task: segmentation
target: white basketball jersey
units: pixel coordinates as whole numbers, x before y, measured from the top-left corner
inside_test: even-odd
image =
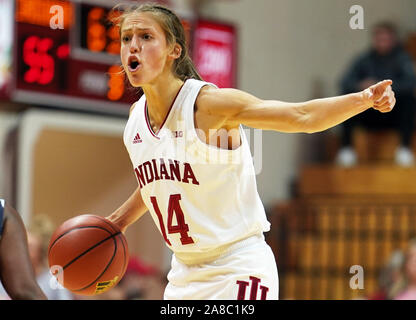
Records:
[[[210,252],[232,243],[269,230],[271,224],[267,221],[264,208],[257,191],[254,168],[248,141],[241,125],[239,127],[242,145],[234,150],[221,149],[205,143],[198,137],[194,124],[194,105],[200,89],[204,86],[213,84],[193,79],[189,79],[184,83],[172,105],[159,132],[154,133],[149,123],[145,94],[137,101],[126,125],[124,135],[124,143],[129,153],[140,188],[142,197],[166,243],[177,255],[183,256],[187,254]]]

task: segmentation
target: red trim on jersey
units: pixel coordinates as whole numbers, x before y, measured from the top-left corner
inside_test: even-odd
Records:
[[[186,82],[184,82],[178,91],[168,111],[166,116],[159,129],[156,133],[154,133],[151,127],[148,112],[147,101],[146,99],[145,106],[145,117],[148,129],[155,138],[160,139],[157,135],[163,127],[175,103],[177,98],[183,87],[185,83]]]

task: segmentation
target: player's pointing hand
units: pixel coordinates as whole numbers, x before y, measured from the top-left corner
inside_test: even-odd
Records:
[[[373,108],[383,113],[390,112],[394,108],[396,101],[394,92],[391,87],[392,83],[392,80],[384,80],[370,87],[363,91],[364,97],[368,105]]]

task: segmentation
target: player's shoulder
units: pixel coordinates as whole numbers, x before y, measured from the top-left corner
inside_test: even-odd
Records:
[[[220,88],[209,86],[205,86],[201,88],[201,89],[196,100],[196,105],[198,109],[204,113],[211,115],[226,116],[233,115],[237,108],[243,107],[249,102],[251,102],[253,97],[242,91],[234,88]]]
[[[212,97],[217,94],[221,89],[218,88],[211,85],[207,83],[208,84],[203,84],[203,85],[200,90],[197,97],[197,101],[199,99],[206,99]]]
[[[216,104],[216,100],[221,93],[222,89],[213,86],[208,83],[204,85],[203,85],[198,93],[197,97],[196,98],[195,103],[198,109],[204,111],[204,110],[208,112],[212,107],[212,106]]]
[[[140,103],[141,102],[142,107],[144,104],[143,100],[145,100],[145,96],[143,93],[140,98],[131,105],[129,112],[129,118],[132,115],[133,111],[137,108]]]
[[[135,108],[135,107],[137,103],[137,101],[133,103],[130,108],[129,115],[130,117],[132,113]]]

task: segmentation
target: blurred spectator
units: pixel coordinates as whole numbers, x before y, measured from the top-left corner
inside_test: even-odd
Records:
[[[393,24],[386,22],[381,22],[374,27],[372,33],[372,47],[366,52],[357,57],[352,65],[344,76],[341,82],[342,93],[347,94],[361,91],[383,79],[390,79],[394,81],[392,87],[395,92],[397,102],[392,112],[386,114],[370,109],[348,120],[343,123],[342,146],[336,157],[336,163],[343,166],[354,166],[357,162],[357,156],[352,147],[352,135],[354,127],[361,125],[369,129],[381,129],[392,128],[398,131],[400,135],[400,146],[396,149],[395,162],[402,166],[411,166],[414,162],[414,156],[410,148],[414,128],[415,112],[415,96],[416,78],[412,61],[399,42],[397,30]]]
[[[399,293],[395,296],[395,300],[416,300],[416,239],[414,239],[409,242],[408,248],[405,254],[405,260],[403,266],[403,286],[402,284],[403,289],[399,291]]]
[[[49,271],[47,258],[48,254],[48,247],[50,239],[54,231],[54,226],[48,217],[44,215],[35,215],[28,229],[28,243],[30,256],[35,272],[38,283],[46,295],[49,300],[70,300],[73,298],[70,292],[59,285]]]
[[[369,300],[389,300],[395,297],[397,293],[398,288],[400,288],[402,284],[402,270],[404,263],[404,255],[402,251],[396,250],[391,254],[390,258],[387,263],[382,269],[380,273],[379,280],[379,287],[378,291],[368,297]]]
[[[163,299],[163,294],[166,284],[163,280],[163,276],[158,269],[150,265],[146,264],[137,257],[131,257],[125,274],[118,286],[119,286],[124,290],[127,300],[159,300]]]

